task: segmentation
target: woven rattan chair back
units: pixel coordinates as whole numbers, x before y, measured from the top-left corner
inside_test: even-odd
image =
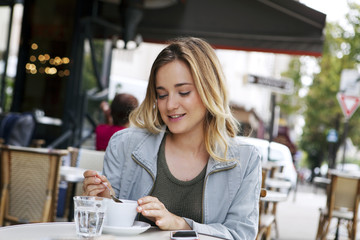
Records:
[[[59,178],[59,172],[61,161],[61,157],[68,153],[64,150],[53,150],[34,148],[30,148],[6,146],[1,146],[1,161],[2,177],[1,181],[3,187],[1,200],[0,225],[17,223],[47,222],[55,220],[57,202]]]
[[[78,163],[78,167],[86,169],[89,169],[99,171],[101,172],[103,169],[103,165],[105,153],[104,151],[100,151],[87,149],[82,148],[80,149],[79,150]]]
[[[104,151],[100,151],[82,148],[70,148],[70,150],[71,154],[77,157],[76,164],[77,167],[82,168],[88,170],[94,170],[100,172],[102,172],[105,153]],[[76,186],[75,195],[81,195],[83,192],[82,183],[78,183]]]
[[[359,179],[353,178],[347,178],[339,176],[333,176],[333,182],[336,182],[336,186],[333,186],[333,189],[332,189],[334,197],[333,204],[333,209],[338,209],[345,208],[349,211],[354,211],[355,206],[356,208],[357,195],[359,191]]]
[[[72,147],[68,147],[67,150],[69,151],[70,157],[70,166],[75,167],[78,165],[78,161],[79,149],[77,148]]]
[[[356,235],[357,225],[358,208],[360,197],[360,178],[349,175],[343,174],[330,174],[331,179],[331,183],[328,188],[327,193],[327,201],[325,209],[320,209],[320,216],[318,229],[316,239],[326,239],[327,234],[329,229],[330,222],[332,218],[345,219],[350,223],[347,224],[349,239],[355,239]],[[339,227],[339,221],[338,224]]]
[[[70,154],[70,165],[74,167],[77,167],[90,170],[95,170],[101,172],[103,168],[103,164],[105,153],[105,151],[100,151],[89,149],[82,148],[68,147],[68,150]]]

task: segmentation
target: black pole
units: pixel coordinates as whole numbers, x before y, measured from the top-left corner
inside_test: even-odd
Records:
[[[349,119],[347,118],[345,118],[344,133],[343,141],[344,147],[343,151],[342,166],[342,170],[344,170],[345,159],[346,151],[346,142],[348,131]]]
[[[335,164],[334,149],[334,144],[333,142],[329,142],[329,167],[330,169],[334,169],[335,168]]]
[[[271,93],[271,119],[269,129],[269,141],[270,143],[273,139],[274,124],[275,118],[275,111],[276,99],[276,95],[275,93]]]
[[[71,137],[73,133],[71,130],[68,130],[65,132],[51,143],[46,147],[50,149],[59,148],[59,146]]]
[[[4,55],[4,71],[1,80],[1,84],[0,103],[0,109],[1,111],[5,111],[5,95],[6,81],[7,69],[9,52],[12,24],[13,15],[14,3],[12,2],[10,6],[10,17],[8,31],[7,42],[6,49]]]
[[[331,143],[332,147],[331,157],[332,163],[332,167],[330,167],[334,169],[336,168],[336,164],[337,152],[341,143],[341,142],[338,137],[337,142]],[[335,129],[336,133],[339,133],[340,125],[340,114],[337,114],[335,120]]]
[[[270,150],[271,152],[270,145],[271,141],[272,143],[273,137],[273,133],[275,117],[275,111],[276,99],[276,95],[275,93],[271,93],[271,101],[270,106],[271,104],[271,119],[269,129],[269,138],[268,155],[268,161],[270,161]]]

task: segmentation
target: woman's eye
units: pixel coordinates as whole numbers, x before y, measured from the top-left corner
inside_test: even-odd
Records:
[[[182,96],[186,96],[190,94],[190,91],[186,92],[180,92],[181,97]]]
[[[159,93],[158,98],[161,99],[162,99],[166,97],[167,95],[166,94],[160,95]]]

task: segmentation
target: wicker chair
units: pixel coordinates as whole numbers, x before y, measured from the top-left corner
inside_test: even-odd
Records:
[[[32,148],[9,146],[0,146],[1,152],[1,179],[2,191],[0,207],[0,226],[7,224],[29,223],[38,222],[47,222],[55,220],[57,202],[59,178],[59,170],[61,163],[61,157],[69,153],[67,150],[53,150],[37,148]]]
[[[271,236],[271,232],[272,228],[275,224],[275,218],[274,214],[265,210],[266,206],[264,206],[265,203],[260,200],[259,205],[259,222],[257,238],[255,239],[259,240],[264,239],[269,240]],[[262,180],[260,197],[265,197],[267,193],[266,189],[265,188],[265,183],[268,172],[268,170],[264,168],[262,170]]]
[[[105,153],[104,151],[100,151],[88,149],[80,148],[78,152],[78,167],[86,169],[96,170],[97,171],[102,172]]]
[[[71,166],[76,167],[77,167],[88,170],[95,170],[99,172],[102,172],[105,153],[104,151],[100,151],[82,148],[78,148],[70,147],[68,149],[70,153],[71,162]],[[81,195],[83,191],[82,188],[82,183],[78,183],[76,187],[76,190],[75,195]]]
[[[359,201],[360,201],[360,176],[353,176],[342,173],[330,173],[331,181],[327,194],[327,200],[326,207],[320,209],[320,215],[318,229],[316,239],[318,240],[322,240],[326,239],[331,221],[334,218],[338,220],[337,229],[339,229],[341,219],[347,223],[346,225],[348,232],[348,239],[355,240],[356,237]]]

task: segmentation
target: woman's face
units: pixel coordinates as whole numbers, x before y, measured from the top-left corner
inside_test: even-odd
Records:
[[[156,77],[157,104],[162,119],[172,134],[184,134],[196,131],[203,132],[203,124],[207,110],[203,104],[194,84],[194,81],[191,75],[190,70],[184,62],[176,60],[163,66],[158,70]]]

